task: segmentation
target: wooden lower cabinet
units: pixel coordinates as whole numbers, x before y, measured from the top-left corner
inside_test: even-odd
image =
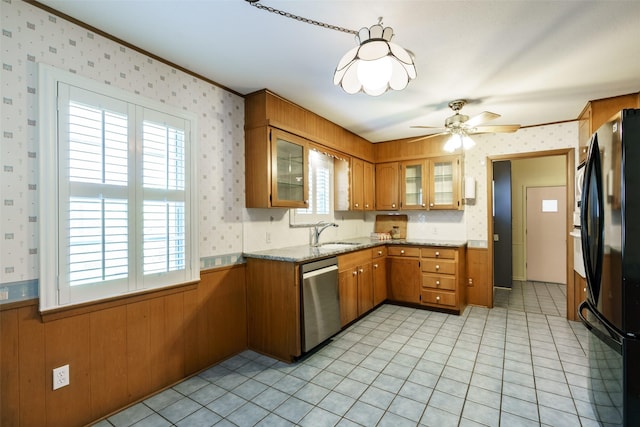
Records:
[[[373,305],[376,306],[387,300],[388,296],[387,283],[387,252],[386,247],[383,246],[372,249],[372,270],[373,292]]]
[[[300,295],[300,283],[299,266],[294,263],[254,258],[248,258],[246,274],[247,292],[247,311],[248,347],[253,350],[290,363],[301,354]]]
[[[420,303],[420,282],[421,278],[419,253],[420,249],[416,247],[393,246],[388,248],[388,277],[387,275],[389,294],[389,299],[393,301],[409,303]]]
[[[433,247],[421,248],[421,269],[422,277],[420,293],[420,300],[421,304],[436,308],[450,310],[460,314],[466,305],[466,293],[462,282],[465,275],[465,248]]]
[[[574,280],[574,298],[572,306],[568,306],[568,311],[567,316],[569,320],[579,320],[577,316],[579,306],[582,302],[586,300],[586,288],[587,286],[586,279],[574,270],[573,272]]]
[[[389,300],[403,303],[418,304],[426,308],[436,308],[460,314],[466,305],[466,290],[464,286],[465,268],[465,247],[421,247],[396,245],[388,247],[388,277]]]
[[[371,255],[371,250],[363,250],[338,256],[339,276],[340,312],[341,322],[342,326],[347,325],[373,308],[374,304],[374,294]]]

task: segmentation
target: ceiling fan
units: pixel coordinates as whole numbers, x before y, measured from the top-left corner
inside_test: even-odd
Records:
[[[501,116],[498,114],[486,111],[472,117],[460,113],[460,109],[468,102],[464,99],[460,99],[449,102],[448,106],[453,110],[455,114],[445,119],[444,127],[422,126],[410,126],[414,128],[433,129],[439,132],[414,139],[408,142],[414,142],[442,135],[450,134],[452,136],[445,145],[445,150],[452,151],[460,147],[469,148],[475,144],[469,137],[471,135],[485,133],[511,133],[517,131],[521,126],[517,124],[511,125],[482,125]]]

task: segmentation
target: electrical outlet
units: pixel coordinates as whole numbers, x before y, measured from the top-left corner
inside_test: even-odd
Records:
[[[53,369],[53,390],[56,390],[62,387],[68,386],[70,383],[69,368],[69,364]]]
[[[270,232],[266,232],[265,241],[265,243],[269,244],[270,242],[271,244],[271,234]]]

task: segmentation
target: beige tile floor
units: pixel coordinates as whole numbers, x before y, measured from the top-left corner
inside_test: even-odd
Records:
[[[564,290],[555,285],[520,283],[511,291],[497,291],[496,300],[502,305],[491,309],[470,306],[459,316],[384,304],[339,334],[324,347],[305,359],[289,365],[251,351],[246,351],[100,422],[96,426],[351,426],[560,426],[598,426],[587,400],[586,330],[580,323],[567,321],[562,315],[563,305],[558,299]]]

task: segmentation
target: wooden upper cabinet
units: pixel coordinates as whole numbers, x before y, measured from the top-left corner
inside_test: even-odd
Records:
[[[363,161],[363,195],[364,211],[371,211],[375,210],[375,168],[374,164],[366,161]]]
[[[429,183],[428,161],[423,159],[419,160],[405,161],[401,163],[401,176],[400,180],[401,186],[401,209],[405,210],[422,209],[428,209],[429,193]]]
[[[640,93],[634,93],[630,94],[589,101],[579,116],[579,162],[585,161],[590,140],[592,135],[600,126],[608,121],[611,117],[622,109],[631,108],[640,108]]]
[[[590,140],[591,134],[591,107],[589,103],[585,108],[581,114],[579,118],[579,128],[578,132],[579,144],[579,162],[581,163],[586,161],[588,148]]]
[[[374,200],[374,164],[357,158],[351,158],[351,184],[350,189],[351,197],[350,210],[359,211],[370,211],[375,209]]]
[[[364,161],[357,158],[351,158],[351,203],[350,210],[364,210]]]
[[[388,163],[379,163],[375,165],[375,198],[376,210],[399,210],[399,166],[398,162],[390,162]]]
[[[270,134],[271,152],[271,164],[272,168],[271,179],[272,196],[271,207],[306,207],[308,203],[308,163],[307,159],[308,151],[308,141],[304,139],[277,129],[272,129]]]
[[[295,207],[306,207],[308,190],[307,171],[308,140],[275,128],[267,127],[245,130],[245,164],[246,208]]]
[[[460,199],[461,195],[461,158],[457,155],[452,156],[446,156],[429,159],[430,186],[429,191],[429,210],[462,210],[463,206]]]

